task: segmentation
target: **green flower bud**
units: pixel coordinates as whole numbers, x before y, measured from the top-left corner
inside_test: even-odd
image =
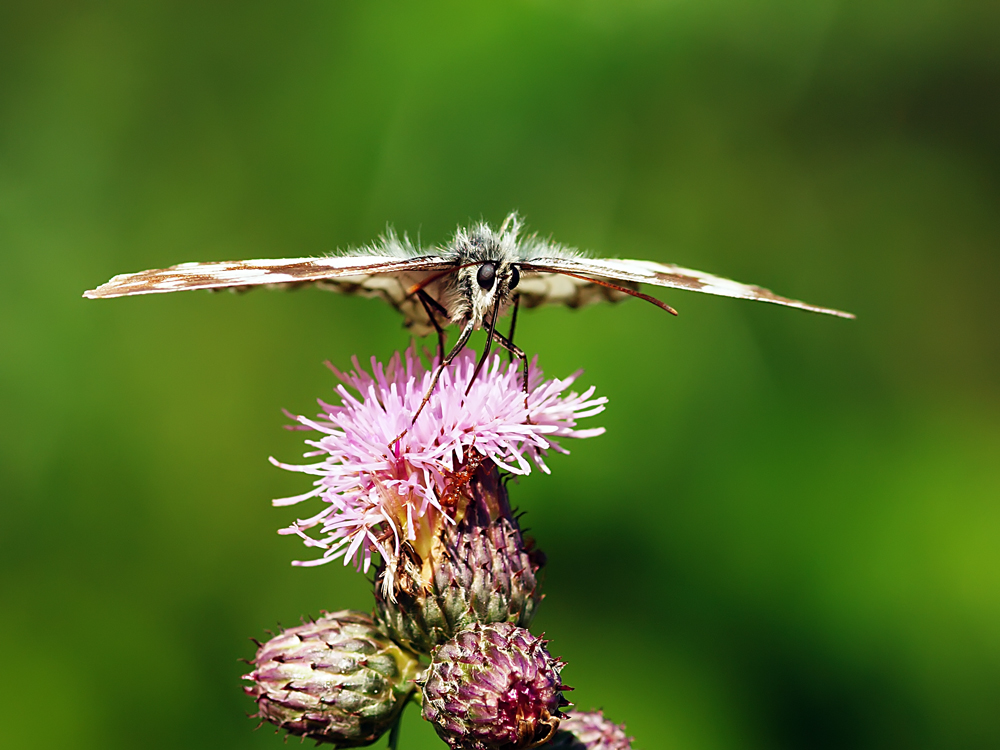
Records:
[[[293,734],[343,747],[367,745],[375,741],[394,723],[414,689],[413,679],[419,668],[416,658],[396,645],[381,632],[367,614],[346,610],[322,616],[316,621],[287,629],[260,646],[253,662],[255,669],[243,677],[255,683],[243,689],[257,702],[259,717]]]

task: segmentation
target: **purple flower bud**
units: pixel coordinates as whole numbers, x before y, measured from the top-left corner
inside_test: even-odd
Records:
[[[323,616],[314,622],[287,629],[259,647],[254,662],[256,669],[243,677],[255,683],[243,689],[258,702],[258,716],[293,734],[343,747],[371,744],[391,726],[414,690],[413,678],[420,667],[417,660],[382,634],[367,614],[345,610]]]
[[[450,509],[459,522],[443,525],[435,541],[422,557],[410,544],[404,545],[394,570],[380,566],[375,589],[377,618],[384,629],[398,643],[418,653],[429,654],[433,647],[446,641],[474,623],[508,622],[523,627],[529,626],[541,597],[541,586],[537,575],[545,557],[522,537],[517,521],[510,511],[506,492],[494,463],[478,454],[469,451],[468,467],[457,470],[444,498],[453,498]]]
[[[522,628],[506,623],[484,625],[476,623],[433,651],[423,686],[423,717],[433,723],[438,734],[455,750],[516,750],[535,747],[548,741],[559,727],[560,708],[569,704],[563,699],[562,690],[569,689],[560,681],[560,672],[564,664],[550,655],[543,641]]]
[[[561,721],[559,730],[547,747],[553,750],[631,750],[632,737],[626,736],[624,724],[615,724],[604,717],[603,712],[598,710],[589,712],[569,711]]]

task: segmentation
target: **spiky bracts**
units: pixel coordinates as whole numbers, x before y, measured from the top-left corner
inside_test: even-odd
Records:
[[[525,628],[529,626],[541,597],[539,570],[544,563],[544,555],[523,538],[517,521],[511,513],[506,492],[495,463],[474,455],[472,468],[463,486],[452,488],[455,508],[449,508],[459,520],[443,526],[424,558],[410,545],[405,545],[394,572],[380,566],[375,588],[376,616],[383,627],[398,643],[424,655],[471,624],[508,622]],[[387,594],[384,579],[390,572],[393,583]]]
[[[419,667],[417,660],[386,637],[367,614],[347,610],[323,615],[315,621],[287,629],[260,646],[253,662],[255,669],[243,677],[255,683],[243,689],[257,701],[258,716],[293,734],[343,747],[367,745],[379,738],[394,722],[414,689],[413,679]]]
[[[616,724],[605,718],[601,710],[587,712],[577,711],[568,711],[560,723],[559,730],[548,746],[552,750],[631,750],[632,737],[627,735],[624,724]]]
[[[423,717],[433,723],[439,736],[455,750],[516,750],[535,747],[551,739],[559,725],[562,707],[569,705],[561,692],[567,688],[559,679],[563,663],[551,656],[545,647],[546,642],[523,629],[509,623],[483,624],[476,623],[433,650],[431,664],[423,680]]]

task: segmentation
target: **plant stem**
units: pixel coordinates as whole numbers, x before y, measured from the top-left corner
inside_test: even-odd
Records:
[[[390,731],[388,741],[388,750],[397,750],[400,731],[402,720],[403,711],[400,711],[400,713],[393,725]]]

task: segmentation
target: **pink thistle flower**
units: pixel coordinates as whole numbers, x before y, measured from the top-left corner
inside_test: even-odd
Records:
[[[534,359],[529,368],[527,407],[519,368],[493,354],[466,395],[465,391],[477,362],[474,351],[464,350],[444,373],[414,425],[409,424],[428,387],[435,362],[425,367],[412,344],[402,356],[397,352],[385,367],[373,357],[370,376],[353,357],[354,371],[345,374],[327,363],[342,383],[336,387],[342,405],[320,404],[322,412],[314,419],[296,415],[297,429],[316,431],[320,435],[305,442],[314,449],[304,456],[322,460],[302,466],[270,460],[277,466],[317,477],[308,493],[273,501],[276,506],[293,505],[318,496],[326,505],[317,515],[297,521],[278,533],[298,535],[307,546],[323,549],[322,557],[293,564],[311,566],[342,558],[366,573],[376,552],[391,570],[404,541],[425,553],[441,523],[453,522],[441,501],[450,477],[476,451],[512,474],[528,475],[534,467],[549,474],[544,458],[550,451],[569,453],[559,442],[562,438],[586,438],[603,434],[604,428],[576,429],[577,420],[603,412],[607,398],[594,396],[593,386],[581,393],[568,390],[580,373],[561,379],[545,380]],[[390,448],[389,443],[405,429],[407,433]],[[382,583],[391,591],[391,578]]]

